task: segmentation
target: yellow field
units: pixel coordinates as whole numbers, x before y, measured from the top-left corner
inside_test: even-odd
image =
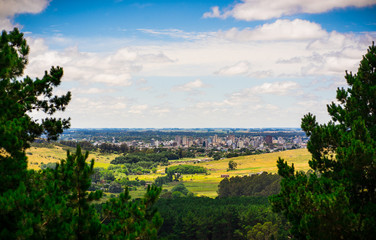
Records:
[[[287,160],[290,165],[294,162],[295,169],[306,171],[309,169],[308,161],[311,159],[311,155],[307,149],[297,149],[280,152],[262,154],[258,155],[244,156],[230,159],[233,160],[237,163],[237,169],[232,171],[227,171],[229,159],[227,159],[195,164],[198,166],[202,166],[210,170],[208,175],[203,174],[187,175],[183,175],[182,180],[188,189],[190,191],[199,196],[217,197],[218,183],[222,180],[221,175],[227,174],[229,177],[247,175],[254,173],[265,171],[271,173],[277,173],[276,163],[279,157]],[[148,181],[153,181],[156,177],[161,176],[165,169],[165,165],[158,168],[157,174],[133,176],[128,177],[133,180],[138,176],[138,179]],[[142,193],[131,192],[132,196],[134,194],[138,196],[142,195]],[[169,189],[173,187],[170,183],[168,186],[164,186],[164,188]],[[181,164],[171,161],[171,166]],[[142,188],[140,191],[144,191]]]
[[[227,171],[229,159],[199,163],[194,165],[206,167],[210,172],[206,174],[183,175],[181,179],[190,191],[199,196],[216,197],[219,182],[223,179],[220,175],[238,176],[247,175],[254,173],[265,171],[271,173],[277,173],[276,160],[280,157],[288,161],[289,164],[294,163],[295,169],[306,171],[309,169],[308,162],[311,158],[311,155],[307,149],[297,149],[280,152],[256,155],[244,156],[230,159],[237,163],[237,169],[232,171]],[[39,169],[42,163],[46,164],[50,162],[58,162],[66,157],[67,152],[58,146],[52,148],[39,148],[31,147],[27,152],[29,169]],[[98,152],[90,152],[89,159],[90,161],[93,157],[95,161],[95,167],[100,167],[107,168],[112,160],[119,154],[102,154]],[[159,166],[156,174],[138,175],[128,175],[129,179],[133,180],[137,177],[139,180],[152,181],[159,176],[163,176],[165,171],[166,166]],[[145,187],[140,187],[135,191],[130,191],[131,197],[140,197],[144,195],[145,191]],[[162,188],[170,190],[176,183],[170,183]],[[176,161],[170,161],[170,166],[183,164]],[[182,163],[184,164],[194,164],[193,163]],[[193,159],[183,159],[187,161]]]
[[[51,162],[56,163],[54,162],[59,162],[63,159],[66,159],[67,153],[62,147],[56,146],[53,148],[39,148],[32,147],[28,149],[26,153],[28,158],[28,168],[37,170],[40,169],[41,164],[46,164]],[[99,167],[106,168],[110,165],[110,162],[116,157],[120,154],[103,154],[96,152],[91,151],[88,158],[89,161],[94,158],[95,162],[95,167]]]

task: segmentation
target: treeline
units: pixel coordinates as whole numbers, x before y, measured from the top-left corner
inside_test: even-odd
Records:
[[[111,164],[120,164],[128,163],[149,162],[168,163],[168,160],[174,160],[179,159],[179,155],[175,153],[170,151],[162,151],[164,152],[154,153],[148,153],[142,152],[124,155],[125,156],[120,156],[111,161]]]
[[[157,186],[161,186],[164,184],[174,181],[179,181],[181,174],[192,174],[207,173],[207,169],[203,167],[199,166],[189,165],[177,165],[169,168],[166,167],[165,172],[167,175],[165,176],[157,177],[154,182]]]
[[[78,144],[83,149],[89,151],[93,151],[98,150],[103,153],[115,153],[113,152],[120,153],[130,153],[138,151],[137,148],[132,147],[134,146],[129,146],[125,143],[119,144],[121,145],[110,143],[102,143],[98,145],[94,145],[94,144],[88,141],[78,141],[80,142],[74,141],[66,141],[62,140],[58,142],[60,145],[76,148]]]
[[[100,190],[105,192],[114,193],[119,193],[124,191],[127,187],[130,191],[140,186],[146,186],[146,180],[139,180],[136,176],[135,180],[131,180],[127,177],[115,178],[120,173],[130,174],[129,169],[125,166],[121,165],[109,165],[108,169],[100,168],[94,168],[91,177],[91,185],[89,189],[91,191]]]
[[[258,154],[264,153],[263,151],[257,150],[251,150],[246,148],[242,148],[240,149],[228,149],[230,150],[226,152],[216,149],[212,149],[208,152],[208,156],[213,158],[214,160],[218,160],[222,158],[232,158],[236,157],[243,156]]]
[[[129,146],[125,143],[120,144],[108,143],[102,143],[98,145],[95,145],[88,141],[66,141],[61,140],[57,144],[74,148],[78,145],[83,149],[89,151],[99,151],[102,153],[110,153],[127,154],[131,154],[136,153],[141,155],[146,154],[161,153],[166,152],[168,160],[180,159],[181,158],[185,158],[206,157],[204,156],[212,157],[215,161],[224,158],[231,158],[256,154],[261,154],[266,151],[252,150],[247,148],[235,149],[230,149],[227,151],[222,151],[224,150],[214,148],[209,150],[204,148],[195,146],[187,148],[169,149],[161,147],[155,148],[140,148],[132,146]],[[45,147],[47,144],[42,144],[34,143],[35,146]]]
[[[196,148],[180,149],[182,148],[176,149],[169,149],[161,147],[151,148],[140,148],[132,146],[128,146],[126,143],[118,144],[105,142],[98,145],[94,145],[94,144],[88,141],[69,141],[59,140],[61,141],[54,143],[63,147],[66,146],[71,148],[75,148],[79,145],[84,150],[90,151],[94,151],[98,150],[102,153],[117,153],[121,154],[136,153],[146,153],[148,154],[164,152],[169,152],[178,155],[178,158],[174,157],[168,157],[169,160],[181,158],[191,158],[195,157],[200,154],[205,155],[206,151],[204,148]],[[40,143],[34,142],[32,146],[39,147],[54,146],[51,142],[48,146],[46,143]]]
[[[276,174],[271,174],[264,172],[260,174],[256,174],[249,176],[242,176],[244,177],[237,176],[229,178],[224,178],[220,183],[218,187],[218,197],[220,198],[236,196],[270,196],[274,194],[278,194],[281,188],[280,185],[281,177]]]
[[[168,168],[166,168],[166,171],[167,175],[173,175],[177,173],[184,174],[192,174],[203,173],[207,173],[207,169],[201,166],[187,165],[175,165],[177,166],[172,166]]]
[[[212,199],[205,197],[179,197],[177,198],[159,199],[156,206],[164,220],[163,224],[159,232],[160,239],[206,239],[225,240],[258,239],[287,239],[288,235],[288,224],[284,218],[277,214],[273,213],[266,197],[243,197],[221,198]]]
[[[173,160],[179,158],[177,154],[170,151],[163,151],[158,153],[149,153],[141,152],[129,154],[122,156],[117,157],[111,161],[111,164],[116,165],[121,165],[123,173],[127,174],[136,174],[138,175],[146,173],[150,173],[151,171],[155,172],[157,167],[159,164],[164,165],[168,165],[168,160]]]

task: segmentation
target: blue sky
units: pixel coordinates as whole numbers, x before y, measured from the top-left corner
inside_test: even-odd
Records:
[[[299,0],[175,1],[119,1],[92,0],[88,1],[2,0],[0,14],[0,27],[9,30],[16,26],[22,29],[31,47],[28,67],[24,73],[33,77],[41,76],[46,69],[58,65],[64,68],[63,84],[55,93],[60,94],[70,90],[74,96],[66,112],[61,115],[72,117],[72,127],[274,127],[299,127],[301,118],[308,112],[315,113],[321,122],[329,121],[325,105],[334,100],[336,87],[345,87],[344,70],[356,71],[361,57],[376,37],[376,0],[363,0],[303,1]],[[36,119],[41,115],[32,114]]]

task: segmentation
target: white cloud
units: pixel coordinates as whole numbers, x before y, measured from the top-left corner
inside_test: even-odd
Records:
[[[128,106],[126,104],[121,102],[118,102],[109,106],[108,107],[108,108],[113,109],[124,109]]]
[[[313,23],[305,20],[297,19],[292,21],[288,20],[277,20],[273,23],[269,24],[264,24],[253,29],[248,28],[243,30],[238,30],[237,28],[233,28],[227,31],[221,32],[220,31],[219,35],[227,39],[237,40],[242,41],[263,41],[267,40],[270,41],[293,40],[302,40],[319,39],[326,36],[327,32],[321,28],[320,24]]]
[[[135,114],[140,114],[144,113],[144,111],[148,109],[148,105],[144,104],[142,105],[137,105],[131,106],[129,111],[127,112]]]
[[[227,17],[226,15],[225,17],[225,15],[220,12],[222,11],[220,11],[218,6],[213,6],[215,7],[212,7],[210,12],[207,12],[203,14],[203,18],[221,18],[223,19]]]
[[[188,92],[192,91],[205,87],[205,84],[199,79],[197,79],[197,80],[189,82],[185,84],[176,86],[171,89],[174,91],[183,91]]]
[[[107,93],[111,93],[116,91],[115,89],[101,88],[73,88],[72,90],[71,88],[72,93],[79,94],[98,94]],[[61,94],[63,94],[62,92]]]
[[[157,107],[159,106],[155,107],[151,110],[152,113],[157,114],[164,114],[169,113],[172,111],[168,108],[162,107]]]
[[[12,30],[14,27],[18,27],[18,25],[14,25],[11,21],[10,19],[6,18],[0,18],[0,29],[8,31]]]
[[[232,93],[222,101],[201,101],[193,105],[192,108],[200,109],[201,111],[208,112],[227,112],[232,114],[230,115],[243,114],[248,115],[247,111],[275,111],[280,108],[274,104],[268,103],[264,100],[270,97],[264,98],[266,94],[271,94],[278,97],[282,100],[286,95],[296,97],[300,95],[301,90],[301,86],[295,82],[288,81],[290,82],[282,82],[266,83],[249,88],[243,89]]]
[[[140,31],[144,33],[150,34],[152,35],[165,36],[173,38],[179,38],[187,40],[198,40],[207,38],[211,36],[212,36],[213,33],[211,32],[205,32],[201,33],[193,32],[186,32],[179,29],[164,29],[160,30],[150,29],[137,29]]]
[[[132,85],[131,78],[132,78],[130,73],[116,74],[115,72],[111,71],[110,72],[101,74],[98,74],[89,79],[87,79],[88,81],[93,82],[104,83],[109,86],[128,86]]]
[[[12,19],[15,14],[26,13],[34,13],[32,14],[38,13],[44,10],[48,5],[50,1],[48,0],[0,0],[0,29],[10,30],[14,27],[19,26],[12,23]]]
[[[84,44],[85,52],[75,38],[70,40],[61,35],[58,40],[71,47],[61,50],[53,50],[48,47],[46,39],[27,38],[32,48],[26,73],[32,77],[39,76],[52,65],[61,65],[64,69],[63,86],[67,89],[76,88],[66,116],[72,116],[74,127],[147,127],[151,126],[168,127],[212,127],[235,126],[255,127],[272,126],[299,126],[301,118],[310,108],[297,104],[302,97],[302,90],[305,94],[314,92],[321,87],[330,87],[325,93],[325,99],[331,89],[335,93],[334,81],[311,83],[313,78],[319,79],[328,78],[343,79],[345,69],[356,70],[359,62],[376,33],[342,33],[325,31],[317,23],[297,19],[277,21],[250,29],[240,29],[207,33],[204,39],[205,33],[186,33],[193,38],[182,38],[178,41],[139,42],[138,45],[131,45],[125,38],[126,46],[118,44],[109,51],[102,45],[97,46],[88,39],[79,41],[89,43],[90,47]],[[317,111],[322,108],[321,117],[325,114],[324,94],[320,93],[317,97]],[[210,83],[211,88],[199,95],[202,91]],[[130,99],[122,99],[118,96],[126,96]],[[188,78],[194,81],[180,81]],[[232,31],[232,35],[224,35]],[[134,81],[135,87],[130,87]],[[314,102],[308,102],[310,107]],[[181,35],[187,34],[181,31]]]
[[[199,109],[212,109],[216,111],[229,111],[234,108],[239,109],[250,109],[256,110],[262,108],[264,109],[275,110],[276,106],[264,102],[263,97],[266,94],[271,94],[279,96],[289,95],[290,96],[299,96],[301,91],[301,87],[298,83],[290,81],[285,82],[280,82],[266,83],[249,88],[243,89],[232,93],[222,101],[202,102],[198,102],[193,106]]]
[[[269,83],[265,83],[261,85],[251,88],[251,92],[255,93],[256,94],[270,94],[285,95],[290,93],[300,88],[299,84],[295,82],[291,81],[286,81],[288,82],[279,82]]]
[[[325,74],[342,76],[345,69],[354,70],[357,66],[361,56],[375,37],[375,33],[350,33],[326,32],[319,24],[299,19],[293,20],[279,20],[250,29],[234,29],[219,31],[209,38],[192,41],[171,42],[155,46],[141,46],[142,51],[150,51],[161,52],[175,61],[143,64],[142,72],[144,77],[167,76],[171,77],[188,76],[194,77],[201,76],[209,76],[214,73],[228,76],[240,74],[251,78],[290,77],[298,77],[310,75],[320,75]],[[338,60],[342,58],[341,62],[330,60],[332,57]],[[339,67],[329,67],[333,64]],[[340,67],[344,70],[339,71]]]
[[[249,72],[250,68],[250,63],[246,61],[241,61],[233,65],[224,67],[220,69],[216,72],[215,73],[219,75],[230,75],[228,76],[236,75],[240,75]]]
[[[132,75],[139,72],[143,69],[143,64],[162,64],[168,62],[172,62],[162,52],[151,52],[143,53],[130,48],[122,48],[113,53],[107,53],[107,54],[91,52],[82,52],[76,47],[67,48],[62,51],[50,50],[43,39],[39,39],[27,38],[31,49],[28,66],[25,73],[33,77],[40,76],[45,70],[50,68],[51,64],[55,64],[63,67],[65,72],[64,77],[64,81],[77,81],[86,84],[99,83],[103,83],[109,86],[128,86],[132,85]]]
[[[230,16],[236,19],[249,21],[258,20],[264,20],[303,13],[308,13],[310,14],[326,12],[336,8],[357,7],[363,7],[376,4],[376,0],[333,0],[329,1],[325,0],[317,0],[315,1],[309,0],[242,0],[242,2],[236,4],[230,9],[224,10],[222,14],[220,10],[217,6],[211,8],[211,11],[203,14],[203,18],[226,18]]]

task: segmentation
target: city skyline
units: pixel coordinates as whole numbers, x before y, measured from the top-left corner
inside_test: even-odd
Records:
[[[98,1],[49,1],[45,0],[17,1],[2,0],[0,14],[0,27],[9,30],[18,26],[25,34],[31,49],[28,66],[25,73],[33,77],[40,77],[52,66],[60,66],[64,68],[63,82],[56,94],[72,91],[73,97],[63,117],[71,117],[72,128],[212,128],[231,127],[236,128],[299,127],[301,118],[308,112],[315,114],[321,123],[329,120],[325,105],[335,100],[336,87],[345,87],[345,70],[356,72],[360,60],[376,36],[376,0],[338,1],[264,1],[258,0],[228,1]]]

